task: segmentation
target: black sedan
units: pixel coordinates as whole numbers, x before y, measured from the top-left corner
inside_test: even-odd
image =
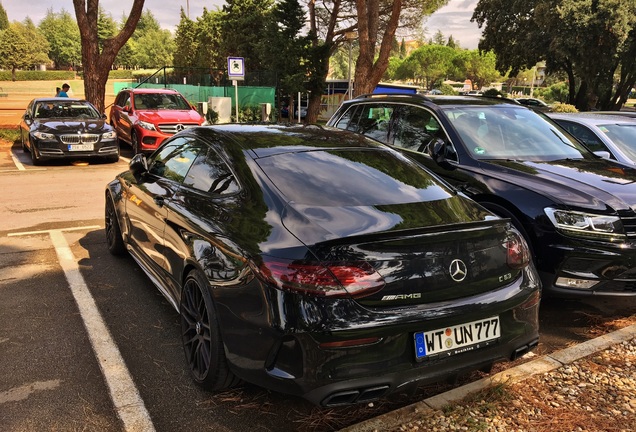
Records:
[[[394,392],[413,390],[414,386],[519,357],[537,345],[540,283],[524,240],[507,220],[499,218],[449,187],[418,165],[384,145],[355,134],[316,126],[265,126],[227,125],[192,128],[170,138],[152,156],[135,155],[129,169],[106,186],[106,234],[109,250],[116,255],[128,251],[181,316],[182,339],[186,360],[194,381],[211,390],[223,389],[243,380],[327,406],[367,402]]]
[[[107,123],[105,115],[100,114],[96,108],[88,101],[62,97],[60,98],[40,98],[32,100],[28,105],[20,123],[20,134],[22,149],[29,152],[34,165],[38,165],[47,160],[66,158],[78,158],[99,157],[111,162],[118,162],[120,151],[116,133],[112,127]]]
[[[597,156],[543,114],[501,98],[458,96],[423,97],[416,95],[370,95],[345,101],[329,121],[328,125],[358,132],[393,146],[419,162],[499,216],[510,218],[529,243],[546,292],[563,297],[600,296],[636,296],[636,169]]]

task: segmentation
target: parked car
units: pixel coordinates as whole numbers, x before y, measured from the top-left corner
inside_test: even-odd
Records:
[[[129,171],[119,174],[106,188],[106,237],[109,250],[116,255],[127,250],[179,313],[186,361],[195,382],[211,390],[224,389],[241,379],[280,392],[296,395],[323,406],[365,403],[415,386],[518,357],[537,345],[540,284],[525,241],[508,220],[498,218],[391,148],[356,134],[315,126],[217,125],[186,130],[165,141],[149,158],[140,153],[131,159]]]
[[[521,104],[540,111],[545,112],[550,112],[553,110],[551,106],[543,101],[539,99],[533,98],[515,98],[516,101]]]
[[[344,102],[329,121],[328,125],[357,132],[393,146],[414,159],[499,216],[510,218],[529,243],[546,292],[560,296],[636,296],[636,170],[623,164],[598,157],[544,115],[525,107],[502,99],[464,96],[427,98],[411,95],[373,95]]]
[[[116,130],[120,140],[131,145],[135,154],[142,152],[147,153],[156,150],[162,141],[180,131],[189,128],[205,124],[206,120],[188,101],[182,94],[173,89],[160,89],[137,88],[133,89],[124,89],[119,92],[110,110],[110,123]]]
[[[614,115],[597,114],[596,112],[587,112],[583,113],[549,113],[550,117],[571,134],[578,139],[596,154],[631,165],[636,165],[636,119]]]
[[[115,131],[106,121],[106,116],[101,114],[89,101],[65,97],[61,98],[52,97],[50,98],[37,98],[30,101],[20,121],[20,138],[23,151],[30,153],[33,165],[39,165],[46,160],[61,159],[72,159],[94,157],[99,157],[111,162],[117,162],[119,158],[119,147]]]

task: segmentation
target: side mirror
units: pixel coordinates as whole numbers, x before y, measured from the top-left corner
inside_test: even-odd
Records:
[[[30,114],[26,113],[25,113],[23,117],[24,120],[26,124],[30,125],[33,121],[33,120]]]
[[[456,160],[455,157],[456,156],[455,151],[452,145],[440,138],[435,138],[429,147],[429,153],[433,160],[440,166],[445,169],[449,170],[453,170],[454,166],[449,161],[449,156],[451,160]]]
[[[147,172],[148,172],[148,165],[147,160],[144,154],[138,152],[131,160],[129,164],[129,169],[134,176],[139,176]]]
[[[121,109],[125,112],[131,112],[132,110],[130,106],[128,105],[126,105]]]
[[[611,159],[611,154],[607,151],[595,151],[594,153],[595,155],[605,159]]]

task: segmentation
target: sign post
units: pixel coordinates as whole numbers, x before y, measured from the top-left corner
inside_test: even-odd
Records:
[[[245,73],[244,64],[244,57],[228,57],[228,76],[232,81],[235,91],[235,120],[237,124],[239,121],[239,113],[238,90],[238,80],[244,80]]]

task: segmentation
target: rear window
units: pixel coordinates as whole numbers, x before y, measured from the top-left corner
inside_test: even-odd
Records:
[[[453,193],[435,177],[419,165],[396,153],[375,149],[348,149],[331,151],[313,151],[281,154],[259,159],[258,164],[287,199],[298,204],[320,206],[360,206],[385,205],[440,200],[449,198]]]

